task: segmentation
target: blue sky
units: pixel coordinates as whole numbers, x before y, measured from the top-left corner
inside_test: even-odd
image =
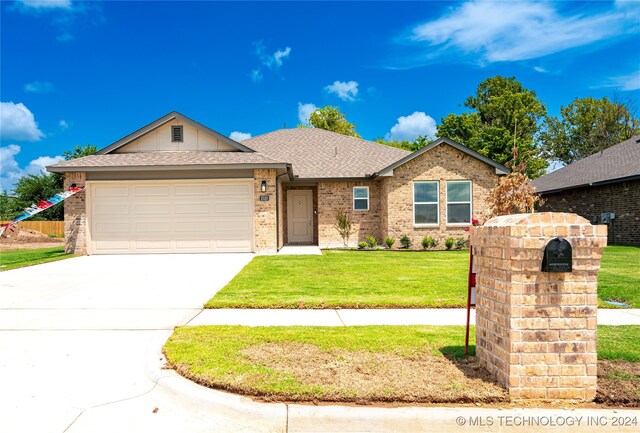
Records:
[[[408,139],[433,132],[443,115],[465,111],[462,104],[482,80],[495,75],[515,76],[524,86],[535,91],[553,115],[576,97],[613,95],[638,101],[640,94],[640,1],[608,2],[355,2],[351,3],[299,2],[92,2],[86,3],[69,0],[3,1],[1,5],[0,127],[1,187],[7,190],[23,174],[37,173],[76,145],[90,143],[102,148],[174,109],[224,134],[240,139],[299,124],[313,108],[329,104],[338,106],[366,140],[381,137]]]

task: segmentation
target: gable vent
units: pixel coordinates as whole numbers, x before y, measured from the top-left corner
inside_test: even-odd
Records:
[[[181,125],[175,125],[171,127],[171,132],[172,142],[183,142],[183,126]]]

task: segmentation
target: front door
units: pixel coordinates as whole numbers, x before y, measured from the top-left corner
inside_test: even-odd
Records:
[[[287,193],[287,210],[288,232],[288,243],[313,243],[313,190],[289,190]]]

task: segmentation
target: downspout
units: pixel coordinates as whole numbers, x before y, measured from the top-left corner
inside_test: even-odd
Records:
[[[291,165],[287,165],[287,171],[276,176],[275,182],[276,196],[276,251],[280,250],[279,243],[280,224],[279,216],[280,212],[279,205],[279,195],[278,180],[280,176],[289,175],[290,181],[292,177]]]

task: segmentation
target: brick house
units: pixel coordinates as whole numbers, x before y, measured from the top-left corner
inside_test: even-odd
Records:
[[[545,200],[544,204],[540,207],[540,211],[575,213],[591,221],[592,224],[608,224],[608,244],[640,246],[640,134],[630,139],[534,180],[532,184]]]
[[[498,176],[509,172],[505,167],[451,140],[440,138],[415,153],[315,128],[283,129],[237,142],[174,111],[90,156],[48,166],[49,172],[64,173],[66,188],[74,184],[87,189],[65,201],[65,230],[67,251],[82,254],[213,252],[274,252],[284,245],[318,245],[323,248],[341,246],[342,240],[335,228],[337,211],[351,215],[355,230],[350,242],[353,246],[367,235],[374,235],[380,242],[387,236],[397,238],[406,234],[412,239],[414,248],[420,248],[420,240],[427,235],[439,238],[466,236],[465,229],[484,213],[488,192],[497,184]]]

